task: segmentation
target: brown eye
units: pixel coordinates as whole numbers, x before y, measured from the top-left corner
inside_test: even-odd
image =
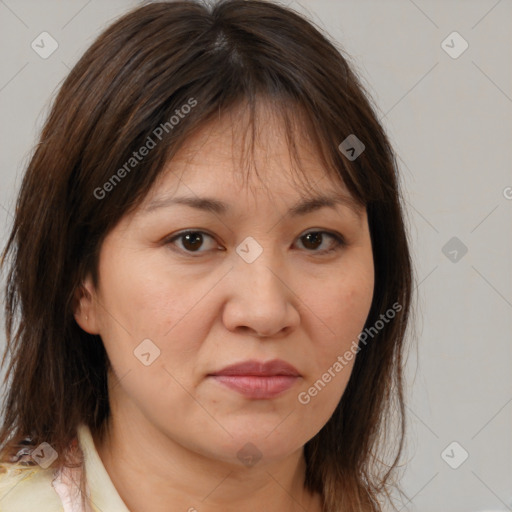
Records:
[[[332,252],[346,246],[346,242],[342,236],[338,234],[320,230],[318,231],[311,231],[303,235],[299,238],[307,252],[315,253],[319,255]],[[213,241],[214,237],[203,231],[194,231],[190,230],[176,234],[165,243],[169,245],[174,246],[182,253],[200,255],[212,249],[212,247],[201,250],[208,239]]]
[[[322,240],[323,242],[322,235],[322,234],[318,232],[312,232],[303,236],[302,238],[305,242],[304,241],[304,246],[309,249],[317,249],[320,244],[321,246]]]
[[[303,245],[308,251],[320,253],[327,253],[336,250],[341,247],[346,245],[344,239],[340,236],[336,234],[323,231],[312,231],[307,233],[299,238],[302,241]],[[324,244],[325,239],[331,239],[331,244],[326,247],[322,250],[316,250]]]
[[[167,244],[176,245],[175,242],[179,240],[181,241],[181,248],[178,244],[177,248],[183,252],[194,253],[202,253],[207,251],[205,250],[199,250],[204,244],[205,240],[210,239],[214,240],[210,235],[202,231],[187,231],[178,234],[174,236],[166,242]]]
[[[197,232],[190,232],[182,235],[183,246],[188,250],[192,251],[196,251],[203,243],[203,238],[201,233]]]

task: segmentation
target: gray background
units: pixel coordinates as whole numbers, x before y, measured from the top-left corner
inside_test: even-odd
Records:
[[[511,162],[512,108],[512,4],[510,0],[461,1],[393,0],[370,1],[305,0],[286,3],[307,15],[343,45],[373,96],[399,157],[418,282],[416,337],[408,362],[408,438],[400,509],[422,512],[438,511],[455,512],[512,510],[512,358],[511,339],[512,325],[511,232],[512,188]],[[11,221],[15,194],[24,168],[57,87],[84,50],[112,20],[136,5],[137,1],[0,0],[0,98],[2,150],[0,154],[0,241],[3,245]],[[60,46],[48,59],[42,59],[30,46],[43,30],[49,32]],[[451,58],[441,44],[455,30],[470,44],[458,58]],[[470,457],[455,470],[444,461],[459,462],[463,448]],[[447,40],[451,53],[463,47],[453,36]],[[444,451],[455,440],[457,447]],[[462,256],[462,244],[468,249]]]

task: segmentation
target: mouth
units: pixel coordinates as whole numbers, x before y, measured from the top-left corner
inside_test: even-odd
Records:
[[[276,397],[282,394],[294,386],[301,376],[297,369],[285,361],[281,360],[273,360],[265,363],[259,361],[251,360],[231,365],[219,371],[207,375],[224,386],[241,394],[249,398],[258,399],[268,399]]]

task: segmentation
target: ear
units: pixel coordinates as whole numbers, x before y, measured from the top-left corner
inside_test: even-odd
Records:
[[[73,300],[73,311],[74,317],[78,325],[86,332],[90,334],[99,334],[98,309],[97,307],[96,292],[89,274],[84,281],[80,285],[75,292]]]

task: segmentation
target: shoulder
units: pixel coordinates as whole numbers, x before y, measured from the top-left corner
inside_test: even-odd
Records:
[[[63,512],[62,503],[52,484],[55,477],[54,470],[49,468],[45,469],[38,465],[31,466],[2,462],[0,464],[0,512],[33,512],[37,510],[39,512]]]

